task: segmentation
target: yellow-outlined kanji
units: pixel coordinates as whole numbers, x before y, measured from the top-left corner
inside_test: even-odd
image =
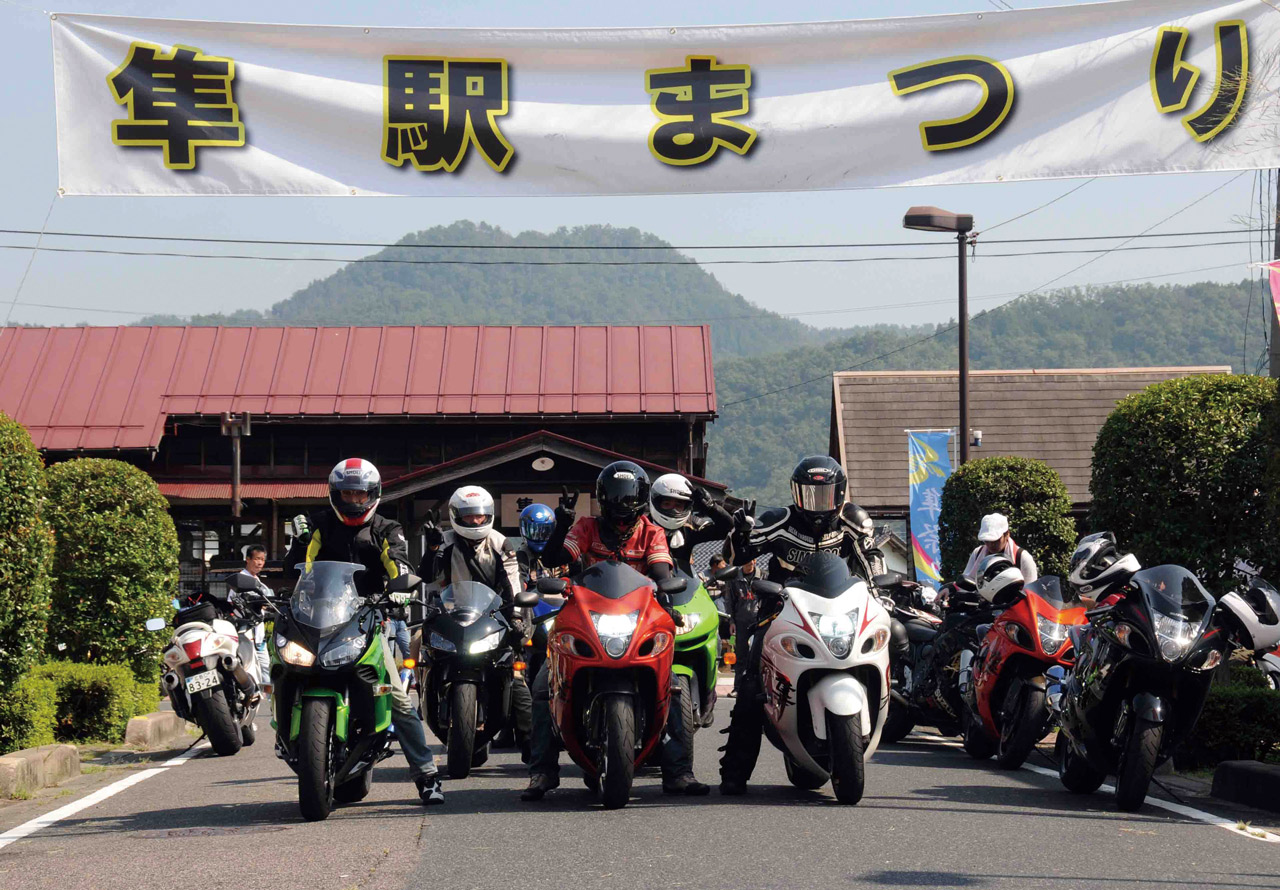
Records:
[[[1005,121],[1013,107],[1015,91],[1013,79],[1008,69],[1001,63],[988,57],[976,55],[962,55],[937,59],[892,70],[888,76],[894,95],[902,96],[954,82],[969,81],[979,84],[982,89],[982,99],[970,113],[951,119],[926,121],[919,125],[922,144],[926,151],[942,151],[973,145],[995,132]],[[976,63],[994,68],[1001,78],[1004,86],[1004,101],[994,121],[976,134],[963,139],[947,142],[936,142],[930,135],[931,130],[956,126],[970,121],[986,110],[992,98],[991,84],[983,77],[970,71],[946,73],[900,87],[898,82],[906,75],[934,67],[944,68],[956,63]]]
[[[507,61],[503,59],[483,58],[459,58],[436,56],[388,55],[383,57],[383,103],[384,119],[382,160],[400,168],[408,159],[418,171],[429,172],[441,170],[452,174],[465,158],[469,147],[474,145],[487,164],[497,173],[503,172],[515,155],[514,149],[501,132],[496,118],[506,115],[509,109],[509,74]],[[487,110],[486,117],[490,130],[507,151],[501,159],[492,159],[476,136],[470,112],[466,114],[465,131],[456,154],[451,160],[442,156],[440,161],[429,164],[421,164],[412,150],[426,146],[425,124],[400,124],[391,122],[390,105],[390,66],[391,62],[439,62],[443,66],[441,72],[429,75],[436,85],[421,89],[424,103],[435,99],[445,121],[450,119],[449,71],[451,63],[496,64],[500,66],[501,88],[501,103],[498,108]],[[395,158],[388,152],[386,135],[393,128],[409,134],[411,151],[401,150]],[[417,97],[419,88],[406,88],[406,92]],[[470,79],[466,86],[469,95],[474,95]],[[414,105],[410,104],[405,107],[411,111]]]
[[[1164,26],[1159,29],[1155,48],[1152,55],[1149,77],[1152,95],[1157,109],[1162,113],[1170,113],[1181,110],[1186,107],[1201,73],[1199,68],[1184,61],[1183,54],[1191,32],[1184,27]],[[1173,57],[1173,67],[1169,74],[1171,84],[1175,89],[1180,75],[1189,74],[1179,98],[1170,104],[1162,103],[1159,87],[1160,78],[1157,67],[1167,39],[1166,35],[1177,35],[1178,41]]]
[[[1206,142],[1213,139],[1233,123],[1242,105],[1247,91],[1249,75],[1249,52],[1247,30],[1244,20],[1224,20],[1215,24],[1215,42],[1217,65],[1217,75],[1213,92],[1207,102],[1199,109],[1182,118],[1182,125],[1197,142]],[[1237,29],[1239,43],[1233,50],[1239,52],[1240,64],[1238,69],[1229,72],[1224,57],[1224,30]],[[1234,95],[1226,112],[1219,110],[1228,77],[1233,78]],[[1201,132],[1197,125],[1212,123],[1211,127]]]
[[[649,131],[648,146],[653,156],[663,163],[675,166],[691,166],[705,162],[713,156],[718,148],[724,147],[744,157],[756,140],[757,133],[753,128],[729,119],[749,114],[749,92],[752,82],[750,65],[719,65],[715,55],[688,55],[682,67],[648,69],[645,73],[645,88],[651,99],[651,108],[658,120]],[[741,147],[715,136],[708,150],[700,156],[690,159],[673,159],[660,154],[654,144],[654,138],[660,128],[668,124],[693,122],[693,114],[666,115],[658,109],[658,100],[663,93],[670,93],[681,101],[693,101],[693,86],[666,87],[652,88],[652,79],[654,75],[691,73],[694,60],[708,62],[711,71],[738,71],[741,75],[741,82],[731,85],[710,87],[711,98],[719,99],[737,96],[741,98],[741,107],[728,111],[714,113],[709,116],[713,123],[739,131],[747,136]]]
[[[177,170],[190,170],[196,167],[196,147],[242,147],[245,143],[244,124],[240,121],[237,103],[233,102],[231,84],[235,76],[235,62],[231,58],[207,55],[199,48],[178,44],[166,55],[161,46],[143,41],[133,41],[124,61],[107,75],[107,82],[116,103],[127,106],[129,116],[126,120],[112,120],[112,142],[118,146],[162,147],[165,168]],[[156,61],[173,61],[180,50],[191,51],[195,62],[226,62],[227,75],[193,75],[198,80],[223,81],[220,88],[195,90],[199,93],[219,93],[228,97],[227,103],[198,103],[195,108],[226,108],[231,110],[231,121],[187,121],[185,125],[235,129],[235,138],[185,140],[190,149],[191,161],[185,164],[171,163],[171,138],[145,139],[121,137],[119,132],[121,125],[151,124],[168,126],[171,122],[161,119],[135,119],[135,88],[122,95],[118,92],[114,80],[130,67],[138,49],[152,50]],[[156,92],[168,92],[173,88],[156,88]],[[153,103],[159,107],[175,103]]]

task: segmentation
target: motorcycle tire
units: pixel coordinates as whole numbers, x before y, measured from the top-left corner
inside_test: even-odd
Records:
[[[227,700],[220,690],[216,690],[207,698],[196,698],[195,703],[197,721],[207,736],[215,753],[220,756],[229,756],[238,753],[243,744],[239,725],[232,717],[231,710]]]
[[[455,683],[452,688],[452,696],[447,751],[447,771],[450,779],[463,779],[469,775],[475,751],[475,742],[477,707],[477,687],[471,683]]]
[[[790,755],[784,753],[784,762],[787,778],[794,787],[804,790],[817,790],[827,783],[827,777],[819,773],[812,772],[796,762]]]
[[[1280,691],[1280,671],[1266,671],[1265,676],[1269,686],[1273,690]]]
[[[991,740],[981,726],[980,722],[966,712],[962,719],[963,727],[963,748],[970,757],[979,760],[987,760],[997,753],[997,743]]]
[[[1058,770],[1060,781],[1068,791],[1078,794],[1091,794],[1099,788],[1105,779],[1105,774],[1093,768],[1085,759],[1075,752],[1064,734],[1059,733],[1055,747],[1055,754],[1058,760]]]
[[[471,760],[471,767],[476,768],[484,765],[489,759],[491,746],[488,744],[475,748]]]
[[[697,716],[693,701],[694,692],[692,683],[689,677],[678,675],[676,679],[680,700],[680,706],[682,714],[683,734],[682,744],[689,757],[692,757],[694,737],[697,727]]]
[[[322,821],[328,817],[335,803],[331,757],[333,700],[326,697],[304,697],[302,701],[300,728],[297,747],[297,768],[300,811],[306,821]]]
[[[334,802],[344,804],[349,804],[361,801],[370,793],[372,782],[372,767],[365,770],[362,774],[339,785],[334,790]]]
[[[891,699],[888,710],[885,725],[882,731],[881,742],[887,744],[896,744],[905,739],[915,729],[915,723],[909,708]]]
[[[604,767],[602,771],[602,801],[605,809],[618,809],[624,807],[629,800],[635,769],[636,739],[636,724],[633,700],[628,694],[608,694],[603,701],[604,736],[602,748],[604,755]]]
[[[1163,734],[1163,724],[1155,724],[1135,717],[1117,769],[1116,798],[1118,809],[1127,812],[1134,812],[1140,809],[1147,795],[1152,777],[1156,767]]]
[[[1019,769],[1044,735],[1044,728],[1048,719],[1046,693],[1043,689],[1027,684],[1020,684],[1011,690],[1009,696],[1014,701],[1008,701],[1003,718],[1006,723],[1002,726],[996,757],[998,765],[1003,769]]]
[[[256,742],[256,726],[252,720],[244,724],[241,728],[242,747],[250,747]]]
[[[858,716],[837,716],[828,714],[826,719],[831,761],[831,782],[837,799],[840,803],[850,805],[858,803],[863,796],[865,785],[865,740],[862,734]]]

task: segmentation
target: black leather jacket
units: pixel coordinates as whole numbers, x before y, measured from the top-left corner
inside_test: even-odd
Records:
[[[402,527],[397,521],[375,514],[370,521],[360,526],[347,526],[329,509],[314,513],[309,517],[310,533],[308,537],[295,539],[285,559],[285,577],[292,579],[299,576],[298,564],[314,561],[336,561],[363,564],[367,569],[355,575],[357,590],[363,597],[383,592],[388,580],[411,571],[406,540]]]
[[[803,566],[818,551],[834,553],[847,561],[851,572],[867,580],[884,572],[883,560],[877,553],[867,554],[875,530],[870,517],[861,507],[847,502],[829,529],[816,531],[793,506],[769,508],[756,518],[750,532],[735,531],[726,542],[724,554],[730,565],[741,565],[763,554],[771,555],[768,571],[768,580],[784,584],[803,572]]]

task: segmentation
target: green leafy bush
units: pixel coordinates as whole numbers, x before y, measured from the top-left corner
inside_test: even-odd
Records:
[[[1204,708],[1190,737],[1176,754],[1175,761],[1179,769],[1203,769],[1227,760],[1265,760],[1280,753],[1280,692],[1270,689],[1260,671],[1248,666],[1232,666],[1229,682],[1211,687]]]
[[[0,690],[6,689],[43,657],[46,635],[46,619],[50,606],[49,565],[53,550],[53,536],[43,515],[46,486],[43,462],[28,433],[21,425],[0,412],[0,527]]]
[[[23,676],[0,696],[0,755],[14,751],[53,743],[55,739],[55,724],[57,688],[55,683],[45,676]]]
[[[127,724],[139,703],[138,684],[129,668],[122,665],[98,665],[58,661],[45,664],[35,669],[32,676],[52,682],[56,688],[56,736],[58,741],[71,742],[99,741],[118,742],[123,740]]]
[[[91,458],[64,462],[49,468],[49,520],[56,538],[53,578],[53,604],[49,632],[51,652],[77,662],[128,665],[141,682],[155,681],[159,674],[159,655],[168,639],[166,631],[147,632],[144,626],[149,617],[170,617],[178,579],[178,540],[167,504],[153,479],[141,470],[120,461]]]
[[[1205,375],[1164,381],[1122,400],[1103,425],[1093,451],[1091,525],[1113,531],[1122,545],[1133,550],[1144,565],[1179,564],[1196,573],[1209,588],[1220,590],[1229,584],[1236,559],[1246,559],[1274,580],[1280,565],[1280,542],[1269,531],[1265,477],[1269,450],[1260,419],[1276,396],[1276,380],[1242,375]]]
[[[944,487],[939,522],[943,577],[948,580],[957,577],[963,570],[974,547],[982,516],[996,511],[1008,517],[1012,538],[1034,557],[1042,574],[1065,574],[1067,562],[1075,543],[1074,525],[1069,515],[1071,501],[1065,485],[1055,471],[1042,461],[1020,457],[989,457],[970,461],[953,473]]]

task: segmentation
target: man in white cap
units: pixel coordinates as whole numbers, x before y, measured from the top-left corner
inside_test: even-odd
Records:
[[[1022,573],[1027,584],[1038,579],[1038,568],[1032,555],[1018,546],[1011,537],[1009,523],[1007,517],[1000,513],[991,513],[982,518],[978,536],[979,545],[971,554],[963,574],[968,578],[976,577],[978,564],[987,556],[1003,553]]]

